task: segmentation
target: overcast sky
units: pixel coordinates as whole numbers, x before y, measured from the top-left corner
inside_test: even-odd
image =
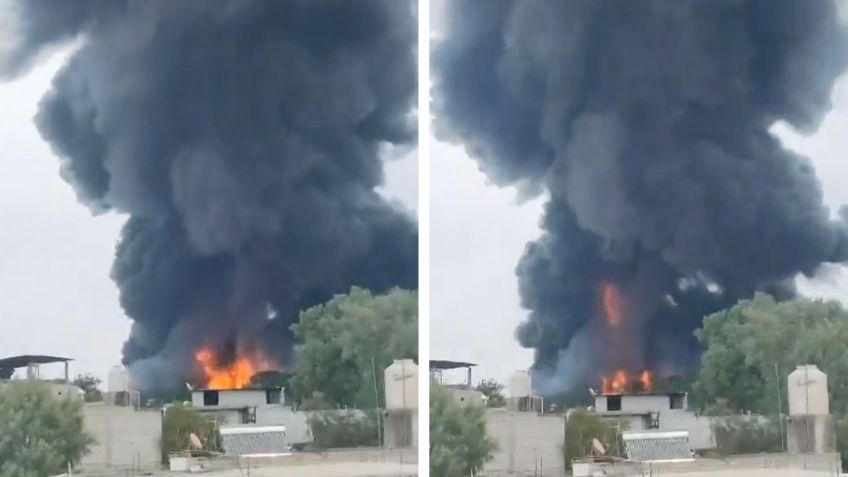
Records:
[[[95,217],[75,199],[72,188],[58,176],[59,161],[41,139],[31,121],[38,103],[65,56],[59,53],[26,76],[11,83],[0,84],[0,176],[5,180],[0,195],[0,246],[4,252],[0,266],[0,356],[27,353],[59,354],[77,358],[72,370],[105,376],[109,368],[120,361],[120,347],[127,335],[130,322],[119,307],[117,289],[108,277],[115,245],[124,217],[112,213]],[[482,364],[475,372],[475,381],[489,376],[504,381],[512,371],[528,367],[532,354],[518,346],[512,332],[526,314],[519,304],[514,269],[526,243],[538,236],[542,199],[518,204],[514,190],[490,186],[474,162],[458,147],[434,141],[431,147],[431,354],[432,358],[467,360]],[[803,137],[777,127],[784,143],[813,159],[824,190],[826,202],[834,209],[848,202],[848,168],[843,155],[848,148],[848,78],[842,78],[834,92],[835,107],[815,136]],[[386,195],[396,198],[411,210],[417,208],[417,162],[414,152],[388,162]],[[848,302],[848,280],[843,273],[834,273],[812,283],[802,279],[802,290],[809,295],[832,297]],[[438,28],[439,3],[432,6]]]
[[[514,329],[527,314],[519,305],[515,267],[526,243],[540,235],[539,223],[543,198],[519,204],[514,188],[503,189],[490,185],[473,160],[459,147],[438,142],[434,137],[431,146],[431,320],[431,358],[476,362],[481,365],[474,370],[474,382],[491,377],[504,383],[513,371],[528,368],[532,362],[532,352],[520,347],[513,336]],[[848,79],[847,75],[840,79],[833,93],[834,108],[815,135],[804,137],[778,125],[773,129],[787,146],[811,158],[822,183],[825,201],[834,211],[848,202],[848,164],[845,157],[848,147]],[[815,280],[799,279],[799,289],[807,296],[834,298],[848,304],[848,274],[839,267],[834,267]],[[434,41],[438,41],[442,18],[442,0],[431,2],[431,18]],[[462,372],[445,375],[456,381],[466,379]]]
[[[0,291],[0,357],[21,354],[47,354],[73,357],[72,374],[90,372],[105,379],[110,367],[120,363],[122,345],[129,332],[130,321],[124,314],[118,302],[118,290],[109,277],[115,247],[125,216],[110,213],[94,217],[86,208],[78,203],[71,187],[59,177],[59,160],[41,138],[32,121],[38,102],[49,87],[52,78],[68,56],[66,52],[59,52],[26,76],[9,83],[0,83],[0,175],[3,179],[0,202]],[[386,185],[382,193],[399,201],[403,207],[414,212],[417,207],[417,160],[414,151],[387,151]],[[54,365],[41,370],[48,377],[62,375],[62,365]]]

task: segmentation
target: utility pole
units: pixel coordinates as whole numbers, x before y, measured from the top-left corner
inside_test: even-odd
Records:
[[[780,377],[778,364],[776,361],[774,365],[776,381],[777,396],[778,412],[779,425],[779,429],[781,436],[781,440],[782,450],[786,452],[786,444],[785,440],[786,438],[784,430],[784,424],[782,414],[782,401],[781,396]]]
[[[372,374],[374,387],[375,397],[375,406],[377,417],[377,426],[378,442],[378,446],[382,447],[383,443],[382,435],[381,420],[381,412],[379,404],[379,394],[377,382],[375,362],[373,355],[371,358],[372,366]]]

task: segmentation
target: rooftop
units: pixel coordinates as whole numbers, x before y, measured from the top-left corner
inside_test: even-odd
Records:
[[[446,370],[464,368],[468,368],[477,366],[477,364],[473,363],[457,361],[443,360],[430,360],[429,365],[430,369],[442,370]]]
[[[60,357],[43,355],[21,355],[4,358],[0,358],[0,368],[9,369],[14,369],[26,367],[32,364],[48,364],[73,361],[73,359],[64,357]]]

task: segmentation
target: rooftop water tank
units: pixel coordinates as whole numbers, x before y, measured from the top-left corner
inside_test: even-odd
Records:
[[[385,394],[386,409],[395,410],[404,410],[417,409],[418,387],[418,367],[412,359],[405,359],[401,360],[396,360],[384,370]]]
[[[115,366],[108,372],[107,388],[108,392],[113,393],[130,391],[130,387],[128,371],[122,366]]]
[[[516,371],[509,379],[508,386],[509,396],[512,398],[516,398],[527,397],[531,395],[531,383],[530,374],[526,371]]]
[[[829,415],[829,405],[827,376],[814,365],[799,365],[788,377],[788,388],[789,414],[793,416],[808,415]]]

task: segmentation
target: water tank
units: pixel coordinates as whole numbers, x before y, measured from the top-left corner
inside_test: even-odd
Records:
[[[788,377],[788,390],[789,414],[793,416],[808,415],[829,415],[829,405],[827,376],[814,365],[799,365]]]
[[[130,390],[129,375],[127,370],[122,366],[115,366],[108,372],[107,388],[108,392],[113,393],[129,391]]]
[[[402,410],[417,409],[418,405],[418,367],[411,358],[410,359],[396,360],[391,365],[386,368],[384,373],[386,409],[395,410]]]
[[[517,371],[509,378],[508,385],[508,390],[510,398],[516,398],[527,397],[531,395],[531,385],[530,374],[526,371]]]

